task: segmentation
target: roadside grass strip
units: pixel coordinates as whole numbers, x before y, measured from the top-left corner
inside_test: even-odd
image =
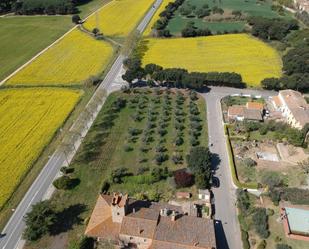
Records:
[[[81,91],[64,89],[44,88],[33,88],[29,89],[4,89],[0,91],[0,185],[0,209],[10,197],[13,192],[32,165],[37,159],[44,148],[50,141],[58,128],[62,125],[75,106],[81,96]]]
[[[127,36],[134,28],[140,19],[143,17],[154,1],[152,0],[115,0],[110,3],[100,10],[95,14],[89,17],[85,23],[84,22],[84,27],[91,31],[95,28],[99,28],[100,32],[107,36],[121,36],[119,37]]]
[[[31,85],[35,86],[44,85],[74,85],[79,84],[90,76],[99,74],[105,67],[108,63],[112,56],[113,52],[112,46],[106,42],[97,40],[77,29],[75,29],[67,35],[61,40],[42,54],[16,74],[5,83],[8,85]]]
[[[221,35],[204,37],[192,38],[158,39],[152,38],[143,43],[147,45],[147,50],[143,58],[143,64],[154,63],[162,66],[165,68],[177,67],[178,68],[184,68],[192,72],[233,72],[241,74],[244,82],[249,86],[257,87],[264,78],[281,76],[282,61],[278,53],[272,48],[261,41],[253,37],[246,34],[230,34],[228,35]]]

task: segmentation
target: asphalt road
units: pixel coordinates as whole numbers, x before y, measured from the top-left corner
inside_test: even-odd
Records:
[[[219,178],[220,185],[219,188],[213,188],[215,204],[215,217],[216,221],[215,223],[216,237],[218,249],[241,249],[242,245],[239,226],[237,217],[236,200],[236,187],[233,185],[229,165],[228,154],[223,126],[223,121],[220,100],[225,96],[232,94],[246,94],[259,95],[266,97],[276,94],[274,92],[240,89],[221,87],[214,87],[208,92],[203,94],[207,104],[207,117],[208,123],[209,143],[214,145],[209,147],[213,155],[213,167],[216,171],[215,176]]]
[[[38,176],[14,212],[1,234],[4,235],[0,240],[0,249],[15,249],[18,247],[21,236],[25,226],[23,219],[24,215],[31,210],[32,205],[42,200],[60,169],[66,162],[66,158],[63,152],[57,150],[51,157]],[[95,96],[100,90],[104,89],[109,93],[113,82],[121,70],[124,58],[121,54],[115,61],[112,67],[98,88],[96,92],[89,102],[93,101]],[[149,22],[163,0],[157,0],[154,5],[150,8],[148,12],[140,23],[137,28],[138,31],[143,32]],[[96,110],[93,113],[93,118],[89,120],[88,124],[82,132],[84,136],[88,131],[88,130],[103,104]],[[81,144],[82,138],[75,138],[74,143],[76,149]],[[82,119],[78,118],[73,126]],[[70,156],[74,156],[74,152],[73,154]]]

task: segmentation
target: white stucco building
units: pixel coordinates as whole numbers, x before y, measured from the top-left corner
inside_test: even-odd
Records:
[[[273,105],[274,105],[276,109],[280,110],[282,112],[282,116],[285,118],[287,123],[293,127],[298,129],[302,129],[308,122],[309,124],[309,106],[304,98],[301,93],[293,90],[282,90],[281,92],[280,90],[278,96],[273,97]]]

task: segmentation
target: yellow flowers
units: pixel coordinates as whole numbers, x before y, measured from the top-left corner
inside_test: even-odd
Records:
[[[63,89],[43,88],[33,88],[29,89],[4,89],[0,91],[0,208],[5,203],[28,170],[40,154],[46,144],[47,145],[55,132],[64,121],[74,107],[81,95],[81,91]]]
[[[162,2],[159,8],[154,15],[148,25],[144,32],[144,36],[149,36],[151,34],[152,28],[156,21],[160,18],[159,16],[160,14],[165,8],[168,4],[169,3],[174,1],[172,0],[162,0]]]
[[[13,85],[59,85],[77,84],[86,79],[91,75],[95,75],[101,72],[110,60],[113,52],[112,46],[105,42],[96,40],[88,35],[77,29],[75,29],[60,41],[38,57],[14,76],[8,80],[6,84]]]
[[[94,28],[98,28],[104,34],[108,36],[125,36],[129,34],[134,28],[150,7],[154,0],[114,0],[103,8],[96,14],[89,17],[84,25],[87,29],[91,30]]]
[[[244,82],[251,86],[259,86],[261,80],[268,77],[281,77],[281,72],[282,62],[277,52],[272,48],[261,41],[245,34],[232,34],[228,35],[222,35],[205,37],[191,38],[161,39],[148,39],[148,50],[143,59],[143,64],[154,63],[161,65],[165,68],[172,67],[185,68],[190,71],[207,72],[215,71],[220,72],[235,72],[241,74]]]

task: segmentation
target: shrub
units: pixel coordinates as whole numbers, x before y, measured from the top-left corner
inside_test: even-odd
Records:
[[[277,172],[265,171],[267,172],[264,172],[261,178],[261,183],[269,187],[269,189],[272,189],[276,187],[281,186],[283,182],[281,177],[280,176]]]
[[[101,193],[107,193],[110,187],[110,183],[106,180],[105,180],[102,185],[101,189]]]
[[[175,164],[179,164],[182,163],[183,159],[183,157],[179,154],[175,153],[177,154],[175,154],[172,156],[172,160]]]
[[[273,216],[274,214],[274,210],[269,208],[268,208],[266,212],[267,214],[267,216]]]
[[[168,155],[161,152],[160,152],[156,154],[155,157],[155,162],[159,165],[163,163],[164,161],[168,160]]]
[[[247,191],[245,191],[241,189],[237,189],[237,193],[236,191],[237,197],[237,206],[244,215],[247,215],[249,213],[251,205],[250,199]]]
[[[257,248],[258,249],[265,249],[267,244],[265,240],[262,240],[259,244]]]
[[[59,177],[58,179],[54,180],[53,185],[56,189],[60,189],[65,190],[73,188],[73,187],[78,184],[76,183],[80,180],[76,179],[73,179],[69,177],[64,175],[64,176]]]
[[[153,182],[157,182],[161,180],[166,178],[168,174],[169,173],[165,171],[167,170],[163,170],[162,168],[153,168],[151,172],[151,175],[153,179]]]
[[[286,201],[289,201],[294,204],[303,205],[309,205],[309,191],[308,189],[290,188],[284,188],[283,190],[282,188],[281,199],[282,199]]]
[[[290,245],[284,244],[277,244],[276,247],[276,249],[292,249],[292,247],[288,246]]]
[[[133,149],[130,145],[126,144],[125,146],[124,144],[124,150],[125,152],[129,152],[133,150]]]
[[[272,201],[275,206],[278,206],[281,198],[280,195],[280,191],[275,189],[274,189],[270,190],[270,191],[269,195]]]
[[[137,169],[137,174],[140,175],[148,171],[149,171],[149,167],[145,166],[142,166]]]
[[[177,136],[175,140],[175,145],[178,146],[182,145],[184,142],[184,138],[183,140],[182,136],[178,135]]]
[[[197,146],[199,143],[198,139],[194,136],[191,136],[190,141],[191,146]]]
[[[253,224],[256,231],[260,236],[261,238],[265,239],[269,236],[268,225],[268,219],[267,215],[266,210],[265,208],[257,208],[254,213],[252,217]]]
[[[244,162],[244,164],[248,167],[253,167],[257,165],[256,161],[250,158],[245,158],[243,162]]]
[[[81,20],[80,16],[78,15],[73,15],[72,18],[72,22],[76,24],[79,24]]]
[[[112,182],[115,183],[122,183],[122,178],[131,174],[129,173],[127,168],[123,167],[119,168],[118,168],[112,171],[110,177]]]
[[[60,170],[63,174],[69,174],[74,172],[74,168],[70,167],[61,167]]]
[[[241,230],[241,236],[243,247],[243,249],[250,249],[250,245],[248,239],[249,235],[248,237],[248,232],[247,232],[243,230]]]

